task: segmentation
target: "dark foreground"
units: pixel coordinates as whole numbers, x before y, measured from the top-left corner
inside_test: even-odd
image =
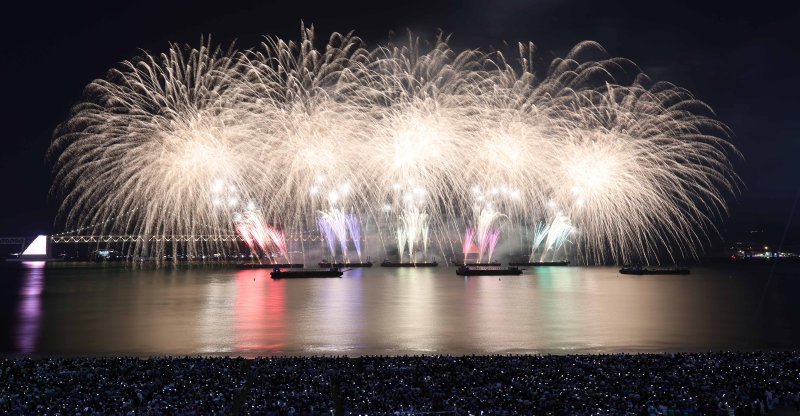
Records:
[[[0,362],[0,414],[278,414],[405,414],[441,411],[453,414],[605,414],[713,414],[763,414],[776,406],[800,408],[800,352],[670,354],[454,356],[256,358],[150,358],[5,359]]]

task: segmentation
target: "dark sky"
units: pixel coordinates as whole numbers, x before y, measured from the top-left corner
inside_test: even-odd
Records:
[[[51,175],[44,158],[54,127],[67,117],[70,107],[81,100],[83,87],[120,61],[135,56],[140,48],[153,52],[165,51],[170,41],[197,44],[204,33],[223,44],[235,40],[240,48],[255,47],[263,34],[297,39],[301,20],[316,27],[318,35],[324,39],[333,31],[353,31],[371,45],[385,42],[392,32],[403,37],[407,28],[429,39],[440,29],[452,34],[451,45],[458,48],[485,48],[533,40],[543,61],[565,54],[576,42],[589,39],[600,42],[611,55],[630,58],[654,79],[674,82],[689,89],[700,99],[708,103],[735,133],[733,140],[745,158],[736,164],[744,185],[740,196],[731,202],[731,217],[719,223],[722,233],[735,236],[752,227],[764,228],[777,237],[782,233],[800,185],[800,117],[798,69],[800,65],[800,6],[768,2],[747,2],[741,6],[728,1],[603,2],[586,0],[496,1],[376,1],[367,3],[286,1],[271,5],[266,2],[217,1],[204,5],[202,1],[175,2],[169,5],[147,0],[122,2],[60,2],[54,6],[32,1],[4,8],[0,29],[4,46],[0,66],[2,118],[0,168],[3,181],[0,236],[26,236],[53,231],[56,202],[48,198]],[[797,243],[800,236],[794,231],[788,236]]]

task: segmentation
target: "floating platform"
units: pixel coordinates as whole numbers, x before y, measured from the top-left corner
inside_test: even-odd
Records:
[[[54,262],[61,262],[65,260],[62,258],[38,257],[20,257],[18,258],[11,258],[5,259],[6,262],[13,263],[41,262],[51,263]]]
[[[503,275],[521,275],[523,270],[516,267],[509,267],[505,268],[499,267],[477,267],[461,266],[456,270],[456,274],[462,276],[483,276],[490,275],[488,276]]]
[[[344,272],[338,268],[332,267],[334,268],[320,269],[276,269],[271,272],[271,279],[294,278],[329,278],[331,277],[340,278]]]
[[[619,271],[620,274],[637,275],[686,275],[690,274],[690,269],[683,267],[675,267],[665,268],[655,267],[655,268],[636,266],[623,266]]]
[[[275,264],[271,263],[237,263],[236,266],[239,269],[272,269],[276,268],[285,269],[289,269],[293,268],[296,269],[300,269],[304,268],[304,265],[299,263],[279,263]]]
[[[341,268],[368,268],[373,266],[373,262],[359,262],[337,263],[330,263],[318,262],[318,266],[322,268],[338,267]]]
[[[368,256],[367,262],[343,262],[331,263],[324,260],[317,265],[322,268],[329,268],[333,267],[344,268],[368,268],[374,266]]]
[[[458,266],[481,267],[497,267],[501,266],[501,263],[494,261],[492,262],[479,262],[457,263],[453,263],[454,266]]]
[[[570,263],[567,259],[562,261],[555,261],[533,262],[510,262],[508,266],[516,266],[514,267],[523,266],[529,266],[533,267],[540,266],[569,266]]]
[[[381,262],[381,267],[438,267],[438,262],[435,261],[431,262],[393,262],[385,260]]]

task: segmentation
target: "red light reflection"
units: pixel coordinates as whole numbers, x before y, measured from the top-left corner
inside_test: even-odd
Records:
[[[285,280],[271,280],[268,270],[241,270],[236,275],[236,297],[234,305],[235,351],[242,351],[246,357],[249,352],[255,355],[268,354],[279,354],[284,351],[286,343],[286,317]]]

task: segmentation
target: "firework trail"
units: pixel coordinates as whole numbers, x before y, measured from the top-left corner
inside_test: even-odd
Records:
[[[336,263],[336,236],[332,226],[327,220],[322,217],[319,217],[318,224],[322,234],[323,238],[326,242],[329,250],[331,254],[331,263]]]
[[[396,230],[396,239],[397,243],[398,253],[399,262],[403,263],[403,258],[406,244],[407,234],[405,229],[399,226]]]
[[[402,211],[397,229],[397,243],[401,263],[406,246],[411,262],[416,262],[416,256],[417,252],[416,247],[417,244],[423,244],[422,250],[423,258],[427,260],[427,253],[429,226],[429,221],[428,214],[422,212],[415,207],[411,207]]]
[[[276,251],[279,254],[284,258],[286,262],[291,263],[291,259],[288,253],[287,244],[286,239],[284,233],[272,227],[266,226],[266,230],[269,240]],[[274,264],[274,257],[273,262]]]
[[[319,213],[320,217],[320,221],[324,221],[327,225],[327,229],[330,229],[333,233],[335,240],[338,240],[343,262],[348,262],[349,259],[347,243],[348,219],[345,213],[338,209],[334,209]],[[335,253],[333,251],[331,255],[335,257]]]
[[[473,233],[477,241],[478,256],[477,261],[482,263],[484,252],[489,256],[487,261],[491,262],[491,257],[499,238],[500,230],[494,226],[498,220],[505,216],[490,208],[483,208],[479,213],[476,220],[477,225]]]
[[[348,231],[358,256],[360,262],[362,261],[361,248],[361,230],[360,223],[357,216],[352,213],[347,215],[345,219]]]
[[[99,224],[95,233],[141,235],[128,250],[136,257],[160,257],[167,250],[177,251],[179,244],[147,243],[150,236],[209,236],[186,244],[187,254],[236,251],[238,246],[219,237],[236,233],[235,215],[246,200],[259,207],[264,224],[279,224],[286,234],[299,235],[319,225],[324,234],[334,233],[346,258],[345,234],[357,235],[347,222],[331,229],[316,218],[319,212],[354,210],[365,221],[378,223],[388,205],[399,223],[385,225],[385,235],[393,235],[401,259],[407,249],[412,260],[420,244],[426,256],[431,234],[439,241],[450,241],[451,225],[471,222],[477,188],[510,222],[524,228],[554,221],[549,203],[557,205],[572,228],[575,260],[584,263],[674,260],[695,257],[716,231],[715,222],[727,214],[726,199],[736,194],[740,182],[731,162],[740,155],[728,140],[730,133],[708,107],[684,89],[666,82],[652,82],[629,60],[609,57],[597,43],[583,42],[540,74],[533,71],[534,46],[521,43],[516,52],[453,51],[442,36],[427,48],[409,34],[408,42],[368,47],[354,35],[332,34],[327,42],[317,42],[313,29],[302,28],[297,42],[268,37],[258,47],[244,51],[215,47],[208,41],[197,47],[171,45],[163,55],[146,54],[122,63],[86,87],[84,101],[73,108],[70,118],[57,128],[48,154],[55,172],[52,193],[62,201],[59,219],[67,229]],[[492,234],[476,225],[481,254],[493,252]],[[533,243],[559,248],[556,234]],[[425,219],[408,217],[406,212],[424,213]]]
[[[550,254],[552,260],[556,260],[555,256],[560,252],[569,238],[576,231],[570,222],[569,217],[558,211],[548,223],[540,222],[535,226],[533,236],[532,246],[529,261],[545,261],[548,254]],[[537,258],[537,251],[539,254]]]
[[[535,256],[538,249],[549,233],[550,225],[543,222],[539,222],[541,223],[537,223],[533,231],[533,240],[531,248],[531,253],[529,257],[529,261],[534,261]]]
[[[487,255],[487,262],[491,262],[493,253],[498,242],[500,235],[500,230],[494,230],[487,234],[487,245],[486,243],[487,249],[486,248]]]
[[[559,213],[547,227],[546,239],[544,241],[540,261],[544,261],[548,251],[551,255],[551,260],[556,260],[555,256],[564,245],[568,238],[573,233],[574,229],[567,217]]]
[[[287,262],[291,262],[288,252],[286,240],[284,234],[276,229],[264,223],[257,212],[253,211],[248,211],[236,221],[235,228],[250,249],[261,262],[257,247],[264,255],[268,256],[271,262],[276,263],[272,251],[280,254]]]
[[[331,210],[319,212],[319,217],[318,222],[325,237],[328,242],[332,257],[335,257],[334,241],[338,241],[342,255],[343,262],[349,262],[349,249],[347,244],[348,238],[353,241],[353,245],[356,251],[360,262],[361,256],[361,233],[359,220],[353,213],[347,214],[338,209],[331,209]]]
[[[466,264],[468,259],[467,258],[469,253],[478,251],[473,242],[473,240],[475,233],[475,229],[471,227],[465,231],[462,247],[462,251],[464,255],[464,264]]]
[[[239,222],[236,226],[236,230],[248,247],[253,254],[257,253],[256,248],[256,240],[251,228]]]
[[[424,260],[428,262],[428,254],[430,238],[430,224],[426,217],[426,220],[422,223],[421,230],[421,240],[423,247],[422,251],[424,256]]]

